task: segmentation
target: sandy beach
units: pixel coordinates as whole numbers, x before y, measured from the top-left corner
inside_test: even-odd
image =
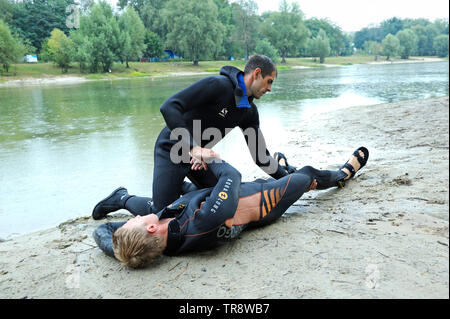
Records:
[[[247,298],[287,298],[449,298],[449,97],[443,97],[343,109],[318,115],[315,121],[307,122],[289,132],[289,150],[283,150],[292,165],[334,169],[343,164],[356,147],[365,146],[370,150],[369,163],[345,188],[307,192],[279,221],[267,227],[243,232],[238,240],[222,245],[214,250],[173,257],[163,256],[144,270],[127,269],[97,248],[91,234],[97,226],[107,221],[121,221],[132,217],[125,211],[120,211],[101,221],[95,221],[89,216],[68,221],[57,227],[0,242],[0,298]],[[321,161],[313,163],[308,159],[313,154],[320,154]]]

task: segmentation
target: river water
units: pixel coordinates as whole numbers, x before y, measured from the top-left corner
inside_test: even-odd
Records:
[[[7,238],[55,226],[67,219],[90,215],[95,204],[118,186],[125,186],[133,194],[147,196],[152,195],[153,155],[154,143],[160,131],[165,125],[159,109],[166,98],[203,76],[186,77],[154,78],[87,82],[81,84],[0,88],[0,191],[2,198],[0,205],[0,238]],[[369,107],[374,104],[449,95],[449,66],[447,62],[359,65],[317,69],[281,70],[271,92],[257,102],[262,128],[271,152],[284,145],[285,129],[313,119],[317,113],[358,105]],[[247,151],[243,137],[239,130],[235,128],[215,149],[221,156],[241,170],[250,167],[255,168]]]

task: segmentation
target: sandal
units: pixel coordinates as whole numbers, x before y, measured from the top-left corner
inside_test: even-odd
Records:
[[[273,156],[280,166],[283,168],[290,174],[294,173],[296,170],[296,168],[288,164],[288,162],[284,154],[280,152],[275,152]],[[278,162],[282,159],[284,159],[285,163],[285,165],[282,165]]]
[[[354,151],[352,155],[356,157],[360,165],[360,167],[358,171],[363,168],[366,164],[368,160],[369,156],[369,152],[367,148],[363,147],[361,147]],[[355,168],[347,161],[344,165],[339,168],[341,169],[345,168],[349,170],[351,174],[349,178],[347,180],[343,179],[337,182],[340,188],[344,188],[345,184],[346,181],[352,179],[356,173]],[[364,153],[364,157],[362,157],[359,153],[360,150]]]

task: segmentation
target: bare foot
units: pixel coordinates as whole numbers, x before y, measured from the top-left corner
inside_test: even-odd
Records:
[[[280,158],[280,156],[278,152],[275,152],[273,156],[280,166],[286,166],[287,164],[284,158]]]
[[[356,173],[359,170],[361,165],[360,164],[356,156],[352,155],[348,162],[351,166],[352,165]],[[342,168],[341,170],[345,173],[347,174],[347,177],[343,179],[346,180],[350,179],[351,174],[350,170],[346,168]],[[360,149],[359,153],[362,158],[364,158],[364,154]]]
[[[308,192],[317,188],[317,183],[316,179],[313,179],[312,183],[311,184],[305,192]]]

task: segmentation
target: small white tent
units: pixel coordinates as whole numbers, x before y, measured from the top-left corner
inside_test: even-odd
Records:
[[[25,56],[24,56],[22,60],[25,62],[30,63],[36,63],[38,62],[37,57],[37,55],[27,55]]]

